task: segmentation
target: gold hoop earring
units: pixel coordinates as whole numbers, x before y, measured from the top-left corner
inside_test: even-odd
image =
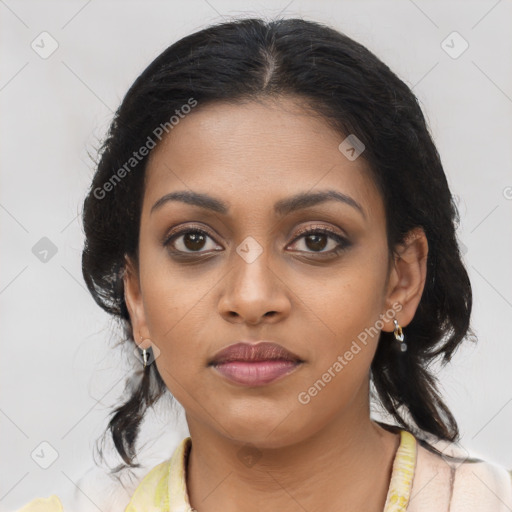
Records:
[[[393,320],[395,326],[393,334],[394,334],[396,340],[399,342],[401,351],[404,352],[407,350],[407,345],[405,341],[404,340],[404,335],[401,327],[398,323],[396,319]]]

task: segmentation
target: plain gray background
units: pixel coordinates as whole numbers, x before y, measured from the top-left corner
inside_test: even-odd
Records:
[[[0,141],[1,153],[0,224],[2,256],[0,269],[1,403],[0,511],[13,510],[37,496],[70,492],[92,464],[93,443],[106,427],[109,409],[122,394],[127,370],[133,362],[116,347],[117,331],[87,292],[81,276],[82,231],[78,214],[93,172],[91,159],[122,97],[139,73],[172,42],[209,24],[235,16],[297,16],[327,23],[367,46],[411,86],[421,102],[440,153],[453,194],[458,197],[461,219],[459,233],[474,291],[473,323],[480,343],[460,348],[451,365],[439,373],[441,388],[461,428],[463,446],[471,453],[512,469],[512,342],[509,323],[512,316],[512,57],[512,1],[290,1],[241,1],[211,0],[127,2],[101,0],[50,2],[0,0]],[[182,417],[176,426],[164,406],[149,416],[141,436],[149,443],[139,458],[149,467],[170,456],[177,443],[188,433]],[[36,463],[37,454],[48,463],[54,450],[59,457],[45,470]],[[41,247],[50,251],[41,262]]]

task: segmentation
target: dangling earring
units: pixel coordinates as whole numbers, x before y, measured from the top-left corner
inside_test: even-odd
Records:
[[[401,327],[398,323],[396,319],[393,319],[395,327],[393,334],[394,334],[395,338],[400,344],[400,350],[404,353],[407,349],[407,345],[404,340],[404,335]]]
[[[142,349],[143,368],[146,369],[149,355],[148,354],[148,350],[146,349]],[[143,340],[142,334],[140,337],[141,344]]]

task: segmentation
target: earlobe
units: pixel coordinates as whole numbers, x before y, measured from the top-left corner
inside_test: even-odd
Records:
[[[426,280],[428,248],[428,241],[422,228],[416,228],[409,232],[404,243],[398,247],[390,280],[391,285],[386,302],[389,309],[396,303],[401,304],[402,308],[399,313],[396,314],[396,318],[402,327],[408,325],[412,320],[419,304],[422,296]],[[386,323],[384,330],[391,332],[394,330],[394,323],[391,321]]]

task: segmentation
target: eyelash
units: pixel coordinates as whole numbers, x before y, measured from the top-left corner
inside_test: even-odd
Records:
[[[291,243],[293,243],[312,234],[323,234],[327,235],[333,239],[338,243],[337,247],[328,251],[323,252],[315,251],[298,251],[301,252],[305,252],[309,254],[328,255],[337,255],[351,245],[349,241],[337,233],[327,228],[321,227],[311,227],[304,230],[301,230]],[[194,233],[205,235],[215,241],[215,238],[207,231],[201,228],[187,227],[187,228],[167,236],[163,242],[163,246],[168,246],[179,237],[187,234]],[[200,251],[190,251],[190,252],[175,250],[174,248],[173,252],[182,255],[202,254]]]

